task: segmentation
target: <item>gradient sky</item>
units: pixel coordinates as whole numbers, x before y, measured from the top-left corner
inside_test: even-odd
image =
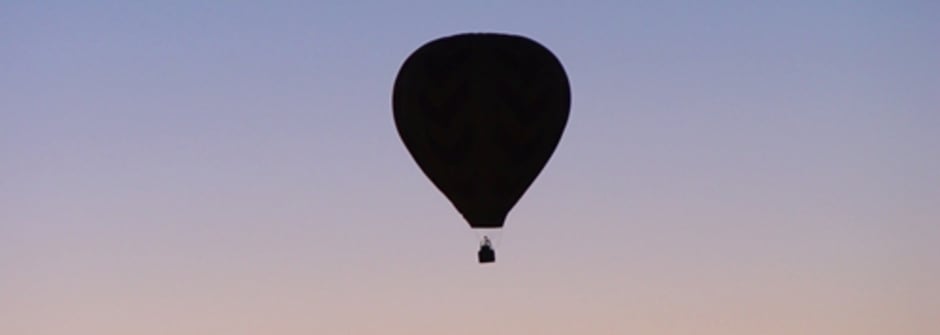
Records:
[[[543,1],[279,1],[4,1],[0,5],[0,335],[409,334],[771,334],[932,335],[940,333],[940,4],[936,1],[571,1],[566,3]],[[405,56],[430,39],[472,30],[526,34],[551,49],[565,65],[572,83],[573,104],[569,126],[552,160],[509,217],[493,267],[476,264],[476,236],[412,161],[394,129],[390,104],[392,83]]]

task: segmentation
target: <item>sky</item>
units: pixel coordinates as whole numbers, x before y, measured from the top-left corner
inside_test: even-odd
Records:
[[[789,334],[940,334],[940,22],[940,2],[932,1],[224,1],[5,1],[0,4],[0,333],[9,335],[198,334]],[[392,118],[391,88],[400,65],[412,51],[432,39],[464,32],[500,32],[526,35],[547,47],[563,62],[572,86],[572,109],[566,132],[546,168],[509,215],[493,266],[476,263],[477,236],[420,171],[397,136]]]

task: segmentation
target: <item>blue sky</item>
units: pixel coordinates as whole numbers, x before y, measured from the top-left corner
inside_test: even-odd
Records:
[[[594,333],[713,334],[934,334],[940,327],[931,313],[940,301],[940,93],[940,5],[930,1],[650,2],[287,2],[7,2],[0,9],[0,267],[0,334],[268,334]],[[420,172],[396,135],[391,115],[391,87],[400,65],[413,50],[433,38],[469,31],[507,32],[529,36],[554,51],[568,72],[574,97],[568,129],[547,168],[509,216],[495,267],[475,264],[476,236]]]

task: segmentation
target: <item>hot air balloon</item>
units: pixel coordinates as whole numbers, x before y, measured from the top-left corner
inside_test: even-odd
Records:
[[[473,229],[498,230],[504,226],[508,214],[541,172],[557,147],[568,120],[571,101],[569,82],[562,64],[546,47],[526,37],[499,33],[463,33],[433,40],[419,47],[403,63],[394,82],[392,104],[395,124],[400,138],[423,173],[451,203]],[[488,237],[484,236],[478,255],[479,263],[495,262],[495,253]]]

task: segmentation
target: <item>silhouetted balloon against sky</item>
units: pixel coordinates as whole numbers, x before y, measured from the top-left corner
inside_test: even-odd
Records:
[[[402,141],[422,171],[463,216],[472,228],[502,228],[508,214],[541,172],[559,143],[568,119],[571,100],[569,82],[562,64],[546,47],[526,37],[494,33],[468,33],[439,38],[421,46],[404,61],[394,84],[392,104],[395,123]]]

